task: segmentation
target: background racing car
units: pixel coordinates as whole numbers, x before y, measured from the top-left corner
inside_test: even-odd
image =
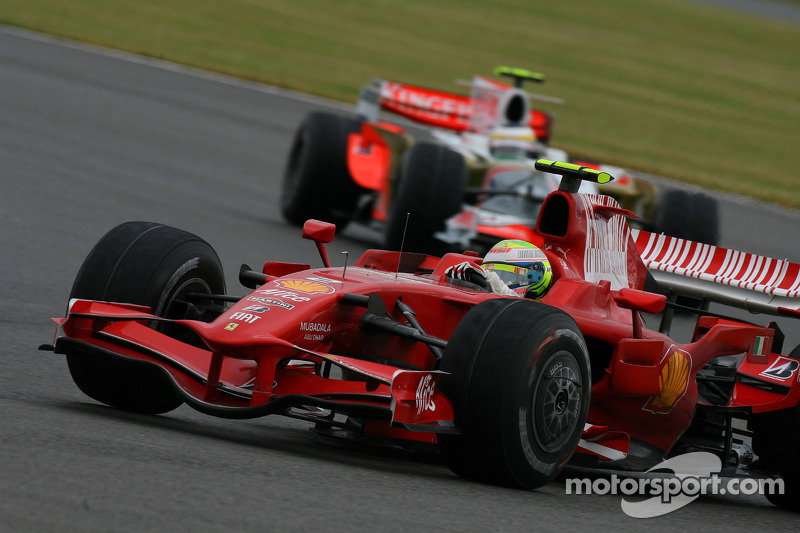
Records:
[[[109,231],[87,256],[73,284],[66,318],[58,319],[54,345],[41,346],[66,356],[71,377],[84,393],[102,403],[138,413],[162,414],[186,404],[208,415],[237,419],[279,414],[310,421],[321,434],[438,446],[451,469],[469,479],[534,489],[553,479],[570,459],[584,466],[644,471],[669,456],[697,448],[717,454],[726,473],[783,476],[785,493],[769,496],[780,506],[797,509],[800,498],[800,391],[797,349],[783,353],[783,335],[774,323],[759,325],[701,310],[691,338],[684,343],[669,337],[670,314],[666,312],[658,332],[645,327],[642,316],[673,309],[672,293],[699,290],[708,298],[771,315],[799,317],[800,266],[628,228],[627,214],[610,196],[578,194],[580,180],[610,181],[609,174],[567,163],[541,160],[537,169],[563,175],[559,189],[546,197],[535,227],[555,274],[550,291],[539,300],[497,295],[446,277],[447,268],[478,256],[452,253],[441,257],[370,249],[352,265],[332,266],[325,244],[334,238],[334,225],[310,219],[302,234],[316,243],[324,266],[268,261],[259,273],[242,264],[239,279],[250,291],[240,297],[226,294],[221,264],[214,250],[201,238],[174,228],[143,222],[126,223]],[[760,461],[756,464],[748,450],[750,438]],[[749,424],[750,431],[732,423],[735,419]],[[728,291],[746,291],[746,298]]]
[[[470,96],[433,90],[386,80],[376,80],[362,90],[356,118],[323,112],[311,112],[296,132],[284,174],[281,207],[284,218],[300,226],[308,217],[334,222],[341,228],[351,220],[374,225],[383,232],[385,248],[398,251],[402,243],[406,250],[438,254],[453,249],[484,251],[505,237],[537,242],[534,227],[544,197],[559,186],[557,180],[533,168],[538,157],[554,160],[567,160],[566,152],[549,146],[554,118],[550,113],[530,109],[529,99],[558,100],[525,92],[523,82],[543,82],[542,74],[500,66],[495,73],[513,79],[513,86],[481,76],[463,84],[471,86]],[[572,161],[619,177],[613,184],[585,184],[583,191],[611,195],[625,208],[639,216],[631,221],[637,227],[709,244],[718,244],[718,204],[709,196],[680,189],[661,189],[651,182],[631,175],[618,168],[584,161]],[[432,139],[417,141],[403,125],[379,120],[380,109],[431,127]]]

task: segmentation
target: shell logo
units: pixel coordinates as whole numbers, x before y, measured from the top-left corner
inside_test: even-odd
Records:
[[[660,395],[651,397],[643,409],[654,413],[665,414],[670,412],[685,393],[688,387],[692,363],[690,354],[672,346],[668,362],[663,367],[659,376]]]
[[[305,293],[331,293],[336,292],[334,288],[325,284],[314,281],[304,280],[276,280],[275,283],[280,287]]]

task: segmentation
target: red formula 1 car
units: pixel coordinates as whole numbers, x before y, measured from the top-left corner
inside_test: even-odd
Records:
[[[797,349],[783,353],[781,331],[772,323],[757,325],[701,310],[692,337],[683,343],[668,336],[669,312],[659,332],[644,327],[642,315],[675,307],[656,287],[647,264],[670,290],[691,292],[697,283],[710,283],[718,289],[702,291],[705,297],[776,315],[796,316],[800,266],[629,229],[625,212],[610,196],[578,194],[580,180],[609,181],[610,175],[572,164],[541,160],[537,169],[562,175],[560,188],[545,199],[535,228],[555,274],[549,292],[539,300],[500,296],[446,276],[446,268],[466,261],[481,262],[476,256],[452,253],[441,257],[370,249],[351,266],[331,266],[325,246],[334,236],[335,226],[310,219],[302,234],[317,243],[324,266],[268,261],[259,273],[243,265],[239,280],[251,290],[242,297],[226,296],[220,260],[207,242],[186,232],[152,223],[126,223],[105,234],[86,259],[75,280],[66,318],[56,320],[55,352],[66,355],[71,376],[82,391],[101,403],[140,413],[166,413],[185,402],[201,412],[220,417],[245,418],[277,414],[308,420],[322,433],[438,446],[444,459],[459,476],[489,482],[535,489],[553,479],[571,458],[584,465],[644,471],[670,455],[697,448],[717,453],[725,466],[746,466],[751,457],[741,433],[751,436],[762,470],[785,477],[786,493],[774,501],[790,508],[800,502],[800,390]],[[726,292],[733,285],[750,293],[747,298]],[[732,425],[734,418],[748,422],[750,431]],[[757,302],[757,295],[771,295],[772,301]]]
[[[363,89],[355,118],[323,112],[310,113],[296,133],[285,170],[281,204],[284,218],[300,226],[308,217],[329,221],[341,226],[352,221],[370,224],[383,232],[385,248],[399,250],[402,242],[404,250],[437,254],[467,249],[484,251],[503,238],[520,239],[539,244],[534,227],[544,197],[558,187],[558,180],[533,168],[536,158],[567,161],[567,153],[549,145],[554,119],[550,113],[529,108],[529,98],[556,100],[523,91],[524,82],[542,82],[542,74],[499,66],[495,73],[513,79],[513,86],[480,75],[464,83],[472,88],[469,97],[380,79]],[[630,222],[639,228],[710,244],[718,244],[718,218],[716,201],[707,195],[674,189],[661,189],[650,181],[630,175],[615,166],[573,161],[617,176],[611,184],[585,184],[582,192],[607,194],[638,216]],[[405,126],[378,119],[381,110],[430,127],[431,140],[416,140]]]

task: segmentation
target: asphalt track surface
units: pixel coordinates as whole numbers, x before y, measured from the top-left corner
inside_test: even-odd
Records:
[[[153,220],[200,234],[217,249],[227,273],[229,293],[244,293],[234,276],[242,262],[257,266],[270,259],[319,263],[313,244],[299,239],[299,230],[282,222],[277,205],[283,165],[293,131],[307,112],[330,104],[263,87],[0,27],[0,288],[0,532],[79,531],[454,531],[641,530],[658,531],[720,529],[730,531],[797,529],[798,516],[775,509],[762,496],[706,496],[671,514],[646,520],[630,518],[620,510],[621,495],[566,496],[563,478],[533,493],[487,486],[458,479],[434,457],[360,448],[318,437],[301,422],[276,417],[234,422],[202,415],[185,406],[163,416],[140,416],[107,408],[82,395],[71,381],[63,357],[36,350],[39,344],[52,342],[54,326],[47,318],[62,316],[74,277],[91,246],[112,226],[128,220]],[[796,213],[722,196],[723,245],[800,261],[796,243],[800,222]],[[353,228],[337,238],[330,249],[335,262],[344,249],[353,257],[376,244],[375,233]]]

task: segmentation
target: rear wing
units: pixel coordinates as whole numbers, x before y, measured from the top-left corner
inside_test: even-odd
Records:
[[[362,88],[356,113],[369,121],[377,121],[380,110],[391,112],[425,125],[460,132],[468,131],[485,134],[492,128],[510,122],[519,122],[532,128],[538,140],[546,143],[552,130],[553,116],[547,112],[529,109],[528,102],[530,95],[521,89],[481,76],[476,76],[470,84],[472,88],[470,96],[436,90],[388,80],[374,79],[372,83]]]
[[[469,127],[469,118],[471,114],[471,99],[467,96],[386,80],[374,79],[371,84],[362,88],[357,109],[357,113],[369,121],[377,121],[379,110],[389,111],[414,121],[428,125],[456,131],[466,131]]]
[[[690,241],[640,230],[632,230],[632,236],[644,262],[657,282],[663,287],[677,294],[703,299],[753,312],[786,317],[800,318],[800,264],[758,255]]]

